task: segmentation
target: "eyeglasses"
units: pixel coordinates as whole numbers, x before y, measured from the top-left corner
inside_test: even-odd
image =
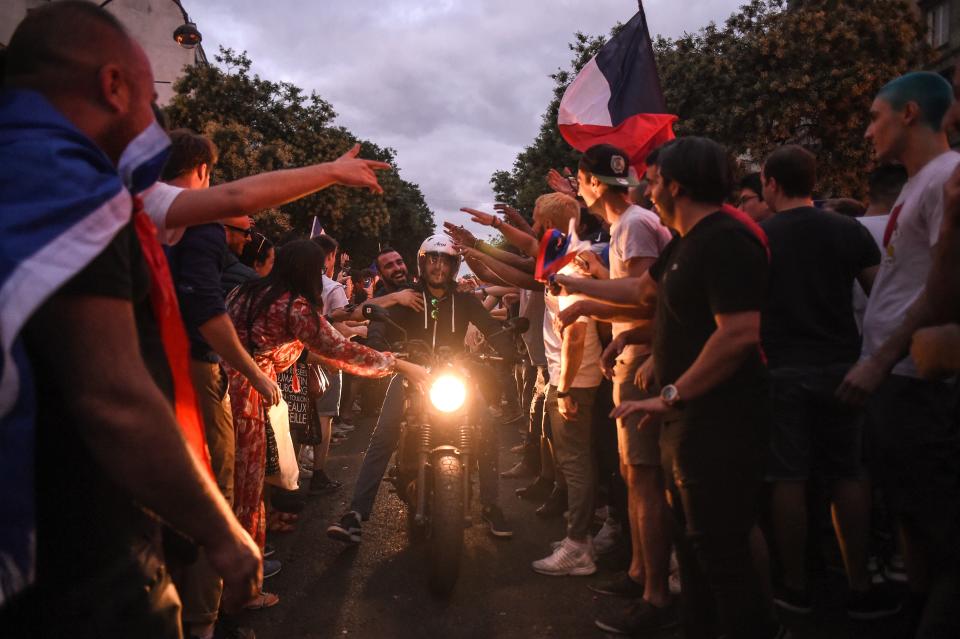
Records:
[[[246,229],[239,227],[231,225],[224,225],[226,228],[241,234],[248,238],[252,237],[253,232],[252,228],[246,228]]]
[[[260,241],[257,249],[255,255],[259,257],[266,241],[267,240],[266,236],[261,234],[256,234],[260,236]]]
[[[436,298],[431,298],[431,309],[430,316],[434,321],[438,320],[439,314],[439,300]]]

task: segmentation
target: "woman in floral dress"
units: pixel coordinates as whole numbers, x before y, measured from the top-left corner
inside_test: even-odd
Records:
[[[427,373],[423,368],[396,358],[390,353],[382,353],[348,340],[320,316],[322,277],[325,253],[315,242],[303,240],[289,243],[277,251],[274,268],[266,278],[245,283],[229,299],[228,310],[240,340],[263,371],[276,381],[277,374],[292,366],[306,348],[328,365],[358,376],[378,378],[397,373],[406,375],[417,382],[426,381]],[[261,397],[242,374],[229,370],[229,388],[236,438],[234,511],[241,524],[263,550],[265,542],[266,522],[263,496],[266,464],[266,407]]]

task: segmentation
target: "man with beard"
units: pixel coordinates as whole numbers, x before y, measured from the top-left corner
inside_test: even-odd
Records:
[[[407,331],[407,340],[421,340],[435,348],[448,347],[455,353],[463,352],[465,334],[469,324],[473,324],[489,339],[500,355],[509,360],[515,359],[515,349],[509,334],[499,333],[499,326],[473,294],[456,292],[456,275],[461,261],[451,239],[443,235],[434,235],[423,241],[418,254],[420,281],[416,293],[422,301],[421,311],[405,306],[398,306],[390,310],[391,319]],[[395,376],[391,381],[359,473],[349,511],[327,529],[328,537],[347,543],[359,543],[361,539],[361,521],[369,519],[379,487],[390,458],[398,443],[404,408],[404,389],[401,377]],[[475,392],[473,413],[482,423],[478,458],[480,470],[480,498],[483,518],[494,537],[512,537],[512,532],[497,504],[498,490],[496,429],[483,417],[481,393]],[[400,337],[383,322],[373,321],[368,330],[368,346],[387,351]]]
[[[622,402],[612,413],[616,417],[642,412],[641,430],[656,416],[662,416],[661,444],[672,495],[671,506],[684,533],[677,542],[682,582],[681,617],[687,638],[725,636],[742,638],[771,639],[782,632],[762,594],[759,577],[752,564],[748,538],[755,519],[766,454],[768,417],[766,373],[760,348],[760,312],[766,296],[769,267],[765,247],[758,236],[739,219],[723,211],[723,202],[733,188],[732,163],[725,149],[710,139],[691,137],[677,140],[661,151],[652,190],[653,199],[664,222],[679,233],[644,276],[604,281],[556,277],[554,284],[571,293],[582,293],[626,306],[640,306],[654,322],[652,342],[654,365],[662,393],[656,398]]]

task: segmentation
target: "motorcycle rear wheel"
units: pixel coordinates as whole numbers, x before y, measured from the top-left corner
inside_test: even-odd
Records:
[[[458,457],[452,454],[444,454],[434,459],[430,515],[430,538],[428,544],[429,584],[432,593],[445,596],[450,593],[455,585],[459,575],[464,536],[464,508],[462,483],[463,479],[463,468]]]

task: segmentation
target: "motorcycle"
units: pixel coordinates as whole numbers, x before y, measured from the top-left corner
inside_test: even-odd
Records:
[[[451,592],[459,576],[465,528],[471,526],[472,469],[476,466],[476,452],[480,426],[471,419],[470,411],[477,389],[476,368],[469,364],[502,361],[501,357],[484,354],[455,353],[448,347],[433,348],[423,340],[408,340],[406,331],[392,320],[382,308],[367,305],[364,310],[365,319],[384,322],[395,328],[403,337],[394,347],[395,355],[427,368],[432,374],[430,388],[422,389],[404,380],[406,400],[395,464],[388,477],[398,495],[406,503],[409,536],[412,543],[426,543],[429,588],[436,594],[445,595]],[[529,326],[527,318],[511,318],[500,332],[525,332]]]

